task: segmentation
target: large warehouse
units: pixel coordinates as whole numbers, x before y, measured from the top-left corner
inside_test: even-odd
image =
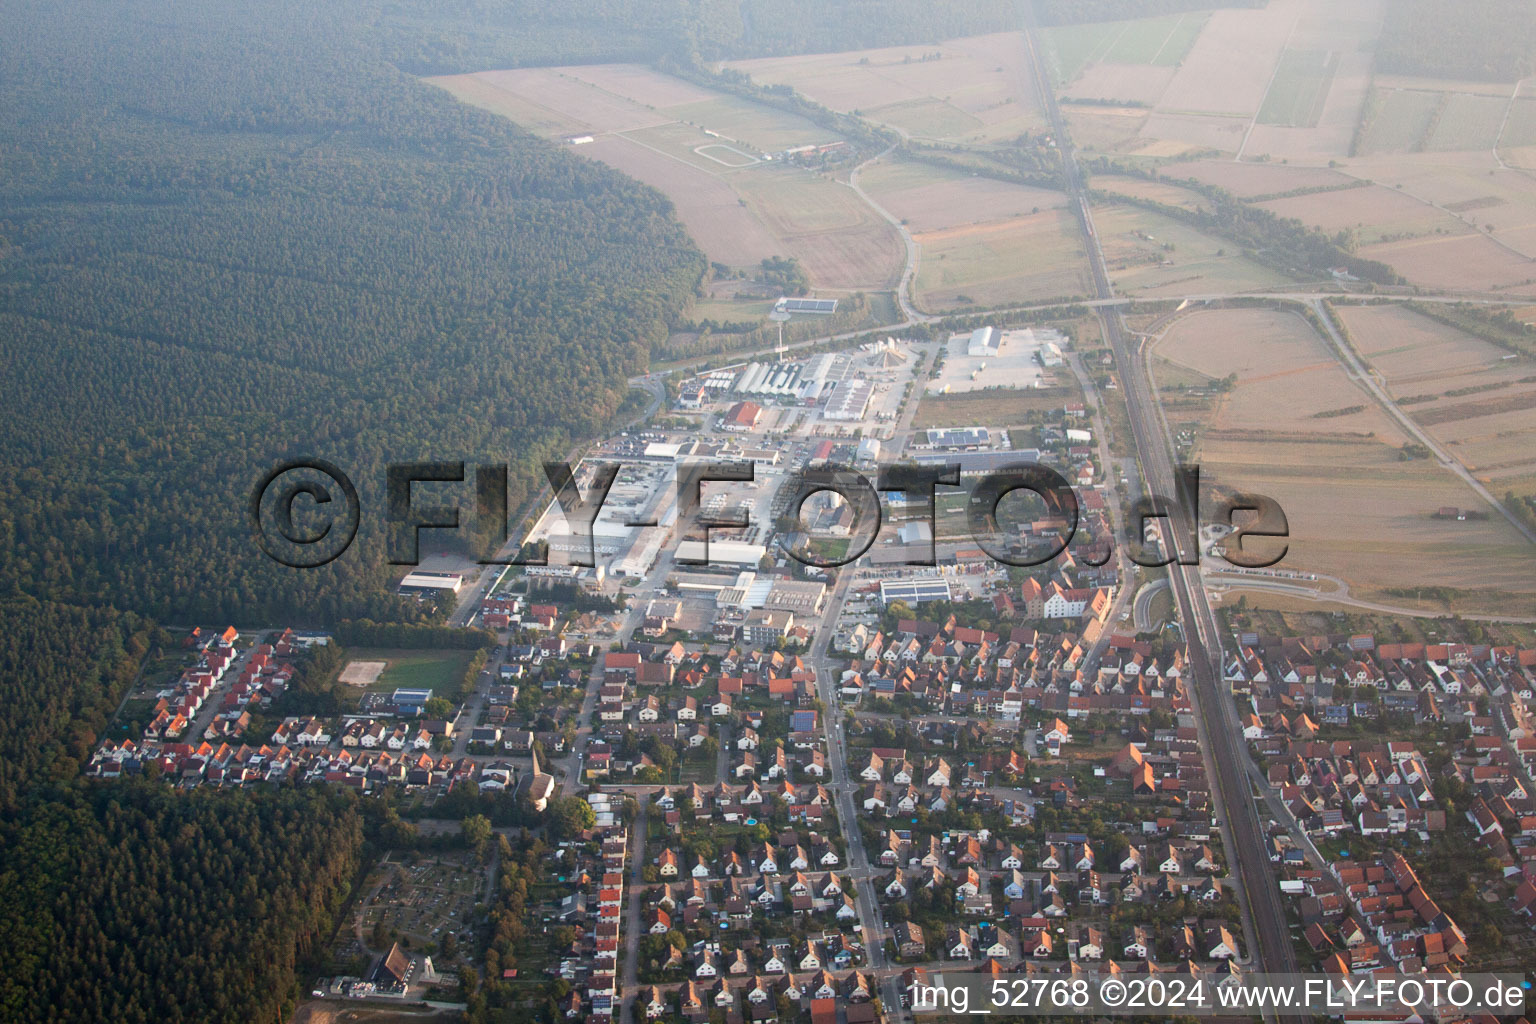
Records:
[[[445,591],[457,594],[463,583],[462,574],[416,571],[408,574],[401,580],[399,587],[400,594],[407,595],[426,596]]]
[[[873,395],[874,385],[870,382],[857,377],[838,383],[827,401],[822,414],[824,419],[838,421],[857,421],[863,419]]]

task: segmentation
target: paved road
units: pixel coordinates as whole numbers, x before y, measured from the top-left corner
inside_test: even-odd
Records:
[[[837,666],[826,658],[836,620],[855,575],[851,566],[844,566],[829,596],[808,658],[816,672],[818,693],[826,709],[821,717],[828,750],[829,774],[828,788],[832,793],[840,827],[847,843],[846,876],[852,882],[868,967],[877,971],[889,966],[884,949],[886,935],[882,924],[870,863],[858,825],[858,815],[854,800],[858,785],[849,774],[843,709],[837,695],[835,674]],[[882,1002],[891,1020],[900,1022],[907,1019],[901,1007],[895,977],[885,977],[881,983]]]
[[[909,324],[931,319],[915,308],[910,299],[910,285],[919,261],[920,248],[904,223],[883,207],[859,185],[858,178],[863,169],[885,157],[895,149],[894,145],[869,160],[862,163],[851,172],[847,183],[866,204],[896,229],[904,243],[905,263],[895,293],[902,314]]]
[[[567,796],[575,794],[580,782],[582,758],[593,737],[592,717],[595,713],[600,689],[604,682],[603,658],[600,652],[592,668],[577,721],[578,727],[571,751],[559,764],[564,772],[564,777],[560,784],[560,791]],[[646,605],[661,587],[672,568],[674,553],[668,550],[661,555],[644,581],[629,592],[628,602],[619,631],[613,641],[625,645],[642,623]]]
[[[1233,879],[1240,898],[1249,960],[1256,967],[1276,974],[1296,971],[1296,961],[1283,905],[1270,871],[1261,821],[1255,811],[1243,765],[1247,758],[1232,702],[1222,687],[1219,669],[1222,660],[1219,629],[1205,597],[1198,569],[1174,563],[1168,567],[1176,602],[1189,639],[1191,700],[1196,716],[1204,761],[1210,774],[1214,809],[1219,817]],[[1117,309],[1099,308],[1105,338],[1115,355],[1144,481],[1151,492],[1176,496],[1172,463],[1142,368],[1126,335],[1122,315]],[[1064,175],[1084,233],[1098,297],[1109,300],[1113,293],[1080,171],[1039,51],[1032,3],[1027,9],[1025,39],[1054,134],[1060,146]],[[1170,522],[1162,521],[1165,544],[1190,534],[1184,509],[1174,507]]]
[[[1159,578],[1142,585],[1137,592],[1134,600],[1133,613],[1134,627],[1138,633],[1147,632],[1152,628],[1150,623],[1149,610],[1152,599],[1158,594],[1170,588],[1168,578]]]
[[[1325,299],[1345,298],[1357,293],[1334,289],[1330,290],[1253,291],[1226,293],[1193,293],[1181,295],[1160,295],[1141,298],[1112,296],[1075,302],[1051,302],[999,308],[989,312],[995,317],[1072,306],[1101,312],[1129,306],[1138,301],[1173,302],[1187,301],[1193,303],[1228,300],[1236,298],[1264,298],[1304,303]],[[1442,294],[1392,294],[1378,291],[1368,294],[1373,301],[1440,303],[1450,304],[1465,303],[1494,306],[1520,307],[1530,304],[1529,300],[1488,293]],[[785,352],[884,333],[895,333],[920,323],[934,323],[945,318],[921,313],[891,324],[815,337],[785,344]],[[689,366],[717,360],[717,354],[676,362],[668,369],[630,379],[630,385],[640,387],[648,377],[686,371]],[[751,350],[743,350],[732,353],[737,365],[766,356],[777,356],[777,344]]]
[[[251,634],[241,633],[242,640],[249,636],[250,645],[238,651],[237,655],[227,667],[219,682],[211,689],[202,706],[192,719],[182,736],[183,741],[196,745],[203,741],[205,731],[222,709],[222,702],[229,687],[238,680],[256,647],[266,639],[267,633],[263,631]]]
[[[643,869],[646,862],[646,842],[650,801],[642,799],[630,835],[631,873],[623,930],[624,938],[624,959],[620,981],[621,991],[620,1024],[635,1024],[634,1004],[638,993],[638,961],[639,947],[642,936],[641,906],[643,889]]]

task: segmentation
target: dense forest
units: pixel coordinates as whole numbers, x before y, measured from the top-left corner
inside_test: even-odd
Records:
[[[1511,82],[1532,74],[1536,59],[1536,5],[1527,0],[1395,0],[1388,4],[1375,65],[1379,72],[1447,79]]]
[[[74,778],[138,669],[139,662],[150,647],[149,630],[139,617],[103,608],[88,608],[16,599],[0,603],[0,615],[6,627],[0,639],[0,764],[0,812],[14,810],[32,781]]]
[[[681,0],[599,0],[579,5],[555,5],[535,0],[461,0],[451,6],[408,0],[383,6],[368,26],[392,61],[415,74],[431,74],[524,64],[654,60],[661,56],[679,62],[834,51],[928,42],[1019,27],[1024,0],[974,0],[961,4],[934,3],[929,0]]]
[[[19,818],[0,826],[5,855],[0,873],[0,923],[9,941],[8,969],[0,974],[0,1017],[9,1022],[80,1021],[146,1024],[280,1022],[294,1003],[296,970],[326,940],[359,866],[362,832],[355,796],[319,788],[256,795],[201,790],[183,794],[146,780],[93,790],[61,792],[33,802]]]
[[[107,602],[172,622],[198,617],[325,622],[350,614],[388,620],[410,612],[381,588],[384,463],[433,457],[512,463],[513,507],[536,486],[536,462],[605,427],[625,395],[624,377],[639,372],[700,278],[705,264],[659,193],[542,142],[402,74],[349,34],[346,5],[267,4],[221,12],[183,0],[166,4],[21,6],[3,46],[0,175],[0,355],[8,369],[3,391],[0,588],[86,603]],[[323,569],[295,573],[266,559],[248,537],[244,501],[261,473],[284,458],[310,455],[330,459],[357,481],[366,514],[355,550]]]

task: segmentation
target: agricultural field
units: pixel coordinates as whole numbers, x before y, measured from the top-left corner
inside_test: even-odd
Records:
[[[1217,380],[1235,375],[1236,385],[1213,401],[1207,429],[1192,456],[1208,482],[1251,490],[1274,497],[1286,512],[1291,530],[1290,552],[1282,566],[1342,577],[1355,597],[1381,596],[1386,588],[1442,585],[1448,579],[1473,579],[1529,602],[1536,590],[1527,544],[1500,518],[1448,523],[1431,517],[1438,506],[1483,507],[1474,493],[1433,460],[1401,457],[1408,438],[1347,376],[1321,338],[1296,314],[1264,310],[1213,310],[1188,315],[1175,322],[1155,348],[1155,356],[1171,365],[1159,371],[1160,383],[1182,371]],[[1491,593],[1488,604],[1498,606],[1502,599]]]
[[[1499,142],[1501,156],[1509,165],[1529,170],[1536,169],[1536,97],[1522,95],[1512,105]]]
[[[474,652],[458,649],[411,650],[383,648],[348,649],[349,664],[343,667],[341,683],[369,692],[390,692],[397,688],[431,688],[440,696],[446,696],[457,691]],[[367,666],[366,670],[357,666]]]
[[[794,165],[777,154],[804,146],[836,146],[846,140],[802,117],[701,87],[634,64],[480,72],[427,79],[464,101],[509,118],[547,138],[581,141],[572,149],[667,193],[693,238],[712,260],[735,268],[752,268],[768,257],[797,257],[819,289],[850,290],[888,288],[899,276],[903,256],[900,238],[891,226],[841,184],[824,174]]]
[[[1365,154],[1412,152],[1423,149],[1446,94],[1434,91],[1397,89],[1377,89],[1370,100],[1374,113],[1358,147],[1360,153]]]
[[[1496,166],[1489,151],[1410,154],[1349,161],[1349,172],[1395,188],[1427,204],[1435,205],[1460,221],[1465,231],[1485,234],[1484,245],[1506,250],[1517,259],[1507,275],[1491,276],[1481,287],[1503,287],[1523,281],[1536,272],[1529,264],[1520,269],[1518,257],[1536,258],[1536,188],[1527,172]]]
[[[814,284],[824,288],[849,290],[878,289],[894,286],[900,276],[905,251],[896,230],[843,183],[795,168],[777,166],[733,180],[733,186],[748,210],[799,260]]]
[[[1261,8],[1220,10],[1127,22],[1055,27],[1044,32],[1047,58],[1064,99],[1075,140],[1086,149],[1149,158],[1172,158],[1203,149],[1270,159],[1325,160],[1347,154],[1370,83],[1370,44],[1379,30],[1383,0],[1274,0]]]
[[[1400,191],[1380,185],[1366,185],[1263,201],[1255,204],[1280,216],[1294,218],[1331,234],[1344,230],[1353,230],[1361,244],[1367,245],[1390,240],[1432,234],[1462,234],[1466,227],[1448,212]]]
[[[951,40],[937,45],[904,46],[826,54],[736,61],[728,65],[764,85],[788,85],[809,99],[841,112],[854,112],[912,138],[972,144],[1000,142],[1045,126],[1022,33],[1009,32]]]
[[[1149,201],[1193,211],[1209,210],[1212,204],[1197,192],[1165,181],[1155,181],[1134,177],[1115,175],[1095,175],[1092,181],[1093,188],[1119,196]]]
[[[1490,150],[1495,146],[1509,104],[1505,96],[1480,96],[1463,93],[1453,93],[1448,98],[1434,131],[1427,141],[1426,150],[1437,151]]]
[[[1071,103],[1062,105],[1062,113],[1075,144],[1081,152],[1151,157],[1174,157],[1185,153],[1189,147],[1178,143],[1168,145],[1147,137],[1142,133],[1151,116],[1148,108],[1130,106],[1081,105]]]
[[[1060,379],[1064,382],[1062,386],[1020,390],[1012,389],[994,389],[956,394],[942,394],[924,393],[913,419],[913,429],[960,427],[983,425],[998,429],[1022,425],[1030,412],[1059,413],[1064,404],[1084,399],[1069,370]]]
[[[1536,473],[1536,364],[1479,338],[1406,309],[1395,307],[1337,306],[1338,316],[1348,328],[1357,351],[1382,375],[1391,394],[1413,419],[1496,494],[1502,494],[1510,484]]]
[[[1054,208],[978,223],[912,233],[921,253],[913,286],[916,300],[925,308],[938,310],[975,305],[983,306],[1044,301],[1088,295],[1093,289],[1085,251],[1076,219],[1066,209]]]
[[[1259,124],[1310,128],[1318,124],[1338,60],[1337,55],[1330,51],[1289,49],[1284,52],[1257,115]]]
[[[1455,236],[1435,236],[1363,246],[1358,252],[1361,256],[1387,263],[1411,283],[1428,289],[1467,292],[1489,291],[1521,296],[1536,295],[1536,266],[1531,259],[1481,235],[1468,233]]]
[[[985,305],[1050,299],[1087,293],[1089,286],[1086,256],[1074,221],[1066,211],[1065,193],[1020,185],[910,160],[884,160],[861,171],[858,184],[882,207],[908,227],[919,247],[915,290],[918,301],[930,308],[941,309],[973,303]]]
[[[1264,290],[1288,284],[1288,278],[1238,253],[1236,245],[1204,234],[1176,220],[1150,210],[1124,203],[1096,204],[1093,216],[1109,272],[1116,289],[1127,294],[1146,296]]]
[[[1510,110],[1513,136],[1518,139],[1525,127],[1515,120],[1507,92],[1492,95],[1480,92],[1433,87],[1379,87],[1372,92],[1370,117],[1357,147],[1359,154],[1477,151],[1491,150],[1499,140],[1506,113]]]
[[[1323,167],[1306,167],[1273,163],[1239,162],[1209,159],[1170,164],[1161,169],[1162,176],[1169,179],[1191,178],[1204,184],[1221,188],[1241,198],[1260,200],[1285,194],[1300,189],[1316,189],[1348,186],[1353,181],[1350,177],[1336,170]]]
[[[1084,71],[1098,65],[1133,65],[1174,68],[1186,57],[1205,23],[1207,15],[1201,11],[1186,14],[1115,22],[1102,22],[1049,27],[1043,30],[1042,37],[1052,78],[1059,85],[1074,83]]]
[[[939,231],[963,225],[983,224],[1005,218],[1028,215],[1043,210],[1067,207],[1067,195],[1062,192],[1021,185],[912,160],[887,158],[862,170],[858,179],[861,187],[913,232]]]

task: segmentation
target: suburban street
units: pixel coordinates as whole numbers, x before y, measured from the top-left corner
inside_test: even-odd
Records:
[[[620,979],[622,993],[619,1020],[624,1024],[635,1024],[634,1004],[638,991],[638,961],[640,940],[643,934],[642,917],[643,871],[646,861],[649,800],[642,798],[637,801],[639,808],[630,835],[631,876],[628,882],[627,900],[623,926],[623,964]]]
[[[851,566],[844,566],[830,593],[816,631],[809,659],[816,672],[818,694],[826,709],[821,718],[828,749],[829,789],[833,795],[840,829],[847,842],[847,879],[853,882],[862,938],[869,968],[881,976],[881,1000],[892,1020],[901,1021],[907,1019],[899,999],[898,982],[894,974],[884,969],[890,967],[884,949],[885,935],[869,860],[858,825],[858,816],[854,798],[860,787],[848,771],[845,720],[834,677],[835,665],[827,659],[827,653],[836,622],[854,576]]]

